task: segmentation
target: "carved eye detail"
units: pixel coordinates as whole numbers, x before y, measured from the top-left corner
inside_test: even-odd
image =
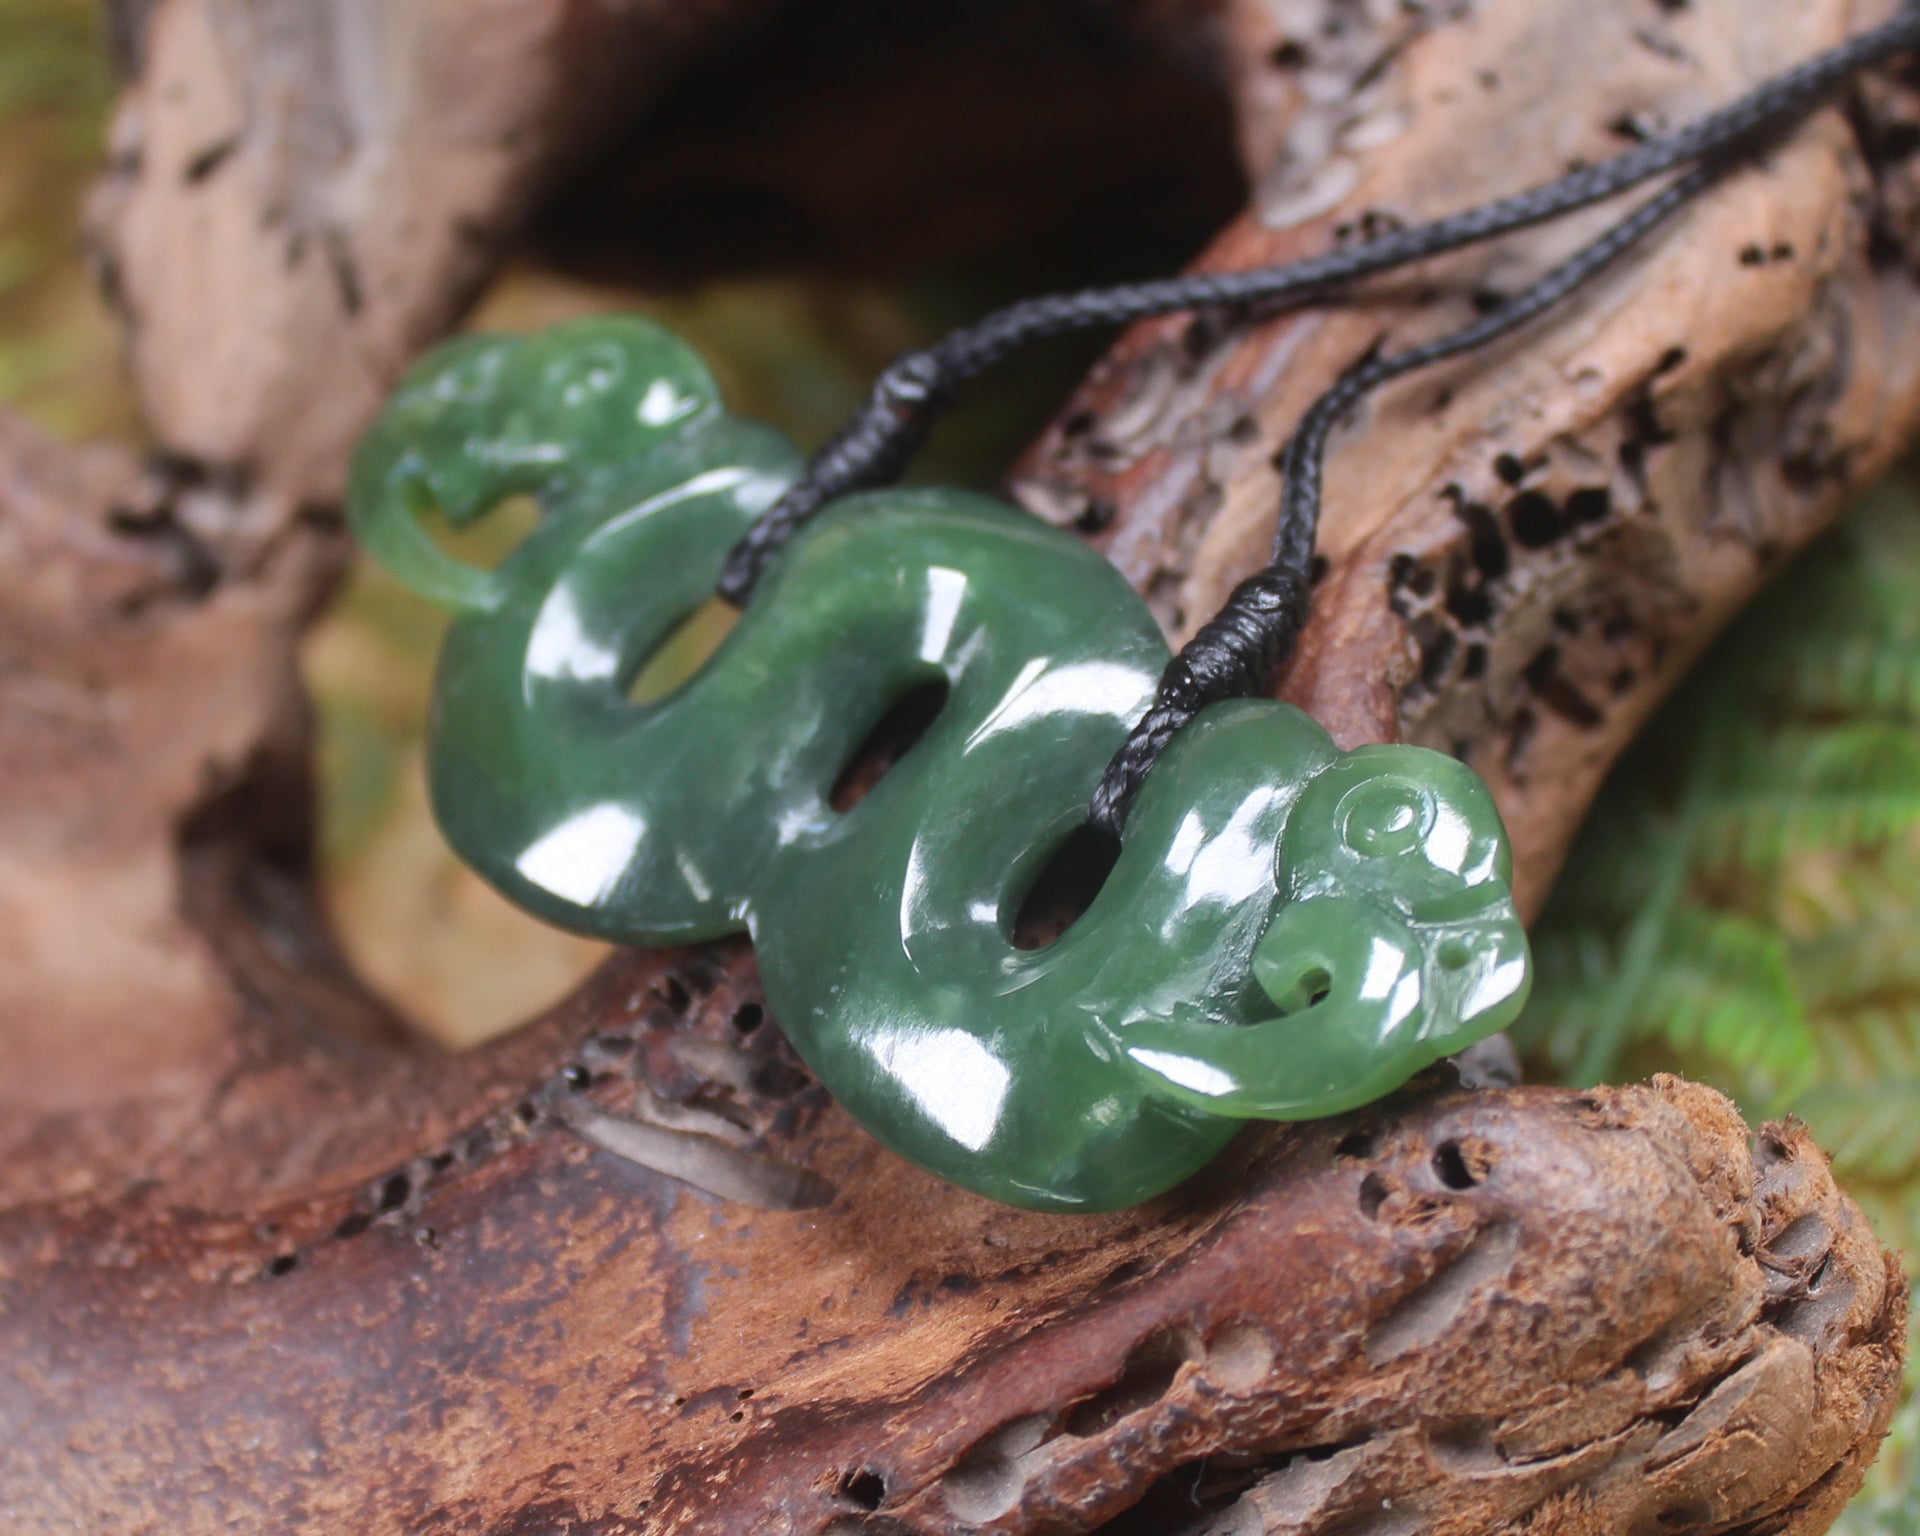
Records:
[[[1427,839],[1437,818],[1438,809],[1432,793],[1407,778],[1390,774],[1369,779],[1353,787],[1342,797],[1335,817],[1341,839],[1353,852],[1368,858],[1396,857],[1412,851]]]
[[[611,346],[596,346],[581,353],[567,356],[559,362],[548,376],[553,398],[563,409],[574,410],[610,394],[619,384],[626,372],[626,361],[618,349]]]
[[[441,370],[433,377],[430,388],[433,398],[443,404],[479,403],[488,397],[496,387],[503,360],[502,354],[498,350],[486,349],[459,359]]]

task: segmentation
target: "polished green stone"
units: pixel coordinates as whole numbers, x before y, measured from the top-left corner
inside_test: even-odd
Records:
[[[664,944],[750,931],[773,1015],[828,1089],[884,1143],[955,1184],[1026,1207],[1095,1210],[1134,1204],[1186,1179],[1251,1118],[1304,1119],[1361,1105],[1512,1020],[1528,988],[1529,954],[1511,903],[1505,837],[1487,789],[1465,766],[1423,749],[1381,745],[1344,753],[1300,710],[1260,700],[1213,705],[1173,743],[1138,795],[1118,860],[1084,913],[1044,948],[1016,947],[1013,920],[1043,867],[1078,826],[1102,767],[1147,705],[1169,652],[1145,605],[1111,567],[1082,543],[999,502],[954,490],[893,490],[850,497],[827,509],[782,555],[719,650],[667,696],[639,705],[628,696],[639,670],[711,592],[725,551],[798,470],[793,450],[774,434],[728,417],[700,360],[666,333],[636,320],[595,320],[523,341],[482,337],[441,349],[412,372],[356,457],[350,504],[359,536],[403,581],[457,611],[435,682],[429,773],[436,816],[459,854],[520,905],[564,927],[630,944]],[[492,573],[455,562],[421,524],[430,508],[463,524],[518,492],[539,497],[541,525]],[[830,791],[891,705],[930,684],[946,690],[934,722],[870,792],[842,812]]]

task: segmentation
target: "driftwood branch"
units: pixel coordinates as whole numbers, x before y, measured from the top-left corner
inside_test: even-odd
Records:
[[[12,1530],[793,1532],[1582,1533],[1820,1531],[1856,1483],[1893,1405],[1905,1287],[1801,1131],[1748,1132],[1721,1097],[1674,1081],[1610,1091],[1418,1089],[1336,1123],[1252,1132],[1192,1188],[1133,1214],[1073,1220],[1014,1213],[947,1190],[882,1152],[823,1098],[767,1022],[744,947],[618,956],[571,1001],[502,1042],[456,1059],[425,1054],[336,959],[312,900],[307,728],[293,646],[345,553],[331,506],[349,441],[404,358],[453,318],[518,218],[611,121],[634,81],[662,81],[752,6],[436,5],[265,5],[159,0],[121,15],[130,76],[96,234],[163,456],[62,448],[0,425],[0,1039],[0,1499]],[[1500,790],[1531,892],[1543,891],[1602,768],[1724,616],[1907,440],[1920,407],[1914,95],[1887,76],[1805,127],[1584,302],[1501,352],[1398,387],[1349,430],[1335,462],[1318,617],[1288,687],[1350,739],[1404,732],[1468,752]],[[1216,55],[1238,101],[1254,205],[1205,258],[1226,265],[1323,248],[1345,228],[1462,206],[1601,154],[1638,124],[1683,118],[1877,17],[1885,7],[1706,0],[1681,8],[1487,0],[1473,7],[1239,0],[1129,11],[1130,22]],[[1271,458],[1305,401],[1377,338],[1430,334],[1581,238],[1576,227],[1452,261],[1332,311],[1260,324],[1214,316],[1141,328],[1118,347],[1019,472],[1028,504],[1097,536],[1180,632],[1256,562],[1276,504]]]
[[[1334,446],[1322,547],[1330,568],[1287,692],[1350,742],[1399,736],[1463,754],[1494,784],[1516,843],[1525,900],[1538,903],[1607,765],[1724,621],[1905,444],[1920,404],[1910,127],[1920,104],[1903,84],[1876,78],[1724,185],[1576,306],[1489,352],[1403,382],[1377,400]],[[1252,205],[1202,259],[1225,269],[1291,259],[1384,224],[1416,222],[1548,179],[1696,115],[1884,15],[1887,7],[1832,4],[1757,21],[1752,8],[1507,6],[1380,8],[1380,23],[1326,29],[1321,7],[1250,4],[1230,8],[1255,160]],[[1203,316],[1138,327],[1109,357],[1029,460],[1014,490],[1039,515],[1092,528],[1178,636],[1192,631],[1265,556],[1279,495],[1274,459],[1300,413],[1330,378],[1378,342],[1400,347],[1462,324],[1485,297],[1516,290],[1618,214],[1601,208],[1529,241],[1446,260],[1358,302],[1260,324]]]

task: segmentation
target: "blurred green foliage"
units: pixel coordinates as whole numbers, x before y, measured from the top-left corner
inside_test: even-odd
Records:
[[[1553,1075],[1585,1083],[1674,1070],[1732,1092],[1751,1118],[1792,1113],[1805,1119],[1885,1241],[1920,1257],[1920,483],[1911,472],[1884,483],[1786,574],[1732,627],[1608,779],[1536,929],[1537,983],[1515,1037]],[[1835,1528],[1843,1536],[1920,1536],[1920,1398],[1910,1396],[1868,1484]],[[1909,1388],[1920,1376],[1910,1351]]]
[[[108,75],[97,32],[98,6],[91,0],[0,0],[0,122],[31,108],[58,109],[68,134],[82,151],[92,150],[109,91]]]
[[[0,402],[19,406],[54,428],[73,433],[132,430],[132,414],[117,368],[117,339],[80,259],[79,230],[84,196],[97,166],[111,90],[93,0],[0,0]]]
[[[1753,1117],[1792,1112],[1807,1120],[1886,1239],[1913,1252],[1920,1233],[1920,486],[1905,477],[1885,484],[1759,601],[1711,653],[1612,776],[1580,836],[1536,934],[1539,983],[1517,1035],[1557,1073],[1585,1083],[1673,1069],[1727,1088]]]

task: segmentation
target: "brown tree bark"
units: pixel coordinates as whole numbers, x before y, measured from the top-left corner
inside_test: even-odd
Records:
[[[96,233],[162,456],[55,447],[14,422],[0,426],[0,1028],[0,1494],[11,1531],[533,1531],[1430,1533],[1818,1532],[1855,1486],[1893,1407],[1905,1286],[1800,1130],[1749,1132],[1717,1094],[1673,1081],[1591,1093],[1422,1086],[1326,1125],[1256,1130],[1193,1186],[1138,1212],[1076,1220],[1006,1211],[943,1187],[880,1151],[812,1085],[763,1016],[744,946],[616,957],[576,998],[497,1045],[454,1059],[424,1053],[336,959],[312,904],[307,725],[292,650],[344,554],[333,503],[349,442],[406,356],[452,320],[516,220],[631,92],[759,8],[496,0],[486,8],[159,0],[121,13],[131,73]],[[1465,751],[1496,784],[1531,895],[1543,891],[1603,767],[1721,620],[1905,443],[1920,409],[1914,94],[1881,76],[1732,180],[1581,303],[1498,352],[1401,385],[1345,431],[1333,464],[1318,615],[1287,687],[1350,740],[1401,733]],[[1841,0],[1427,5],[1235,0],[1138,8],[1137,23],[1216,45],[1238,101],[1253,205],[1204,258],[1225,266],[1307,252],[1381,217],[1421,218],[1544,178],[1654,121],[1679,121],[1885,13]],[[1271,457],[1305,402],[1373,341],[1430,334],[1583,236],[1580,224],[1445,263],[1333,310],[1258,324],[1203,318],[1142,327],[1118,346],[1017,477],[1028,505],[1100,538],[1178,634],[1257,561],[1275,509]]]

